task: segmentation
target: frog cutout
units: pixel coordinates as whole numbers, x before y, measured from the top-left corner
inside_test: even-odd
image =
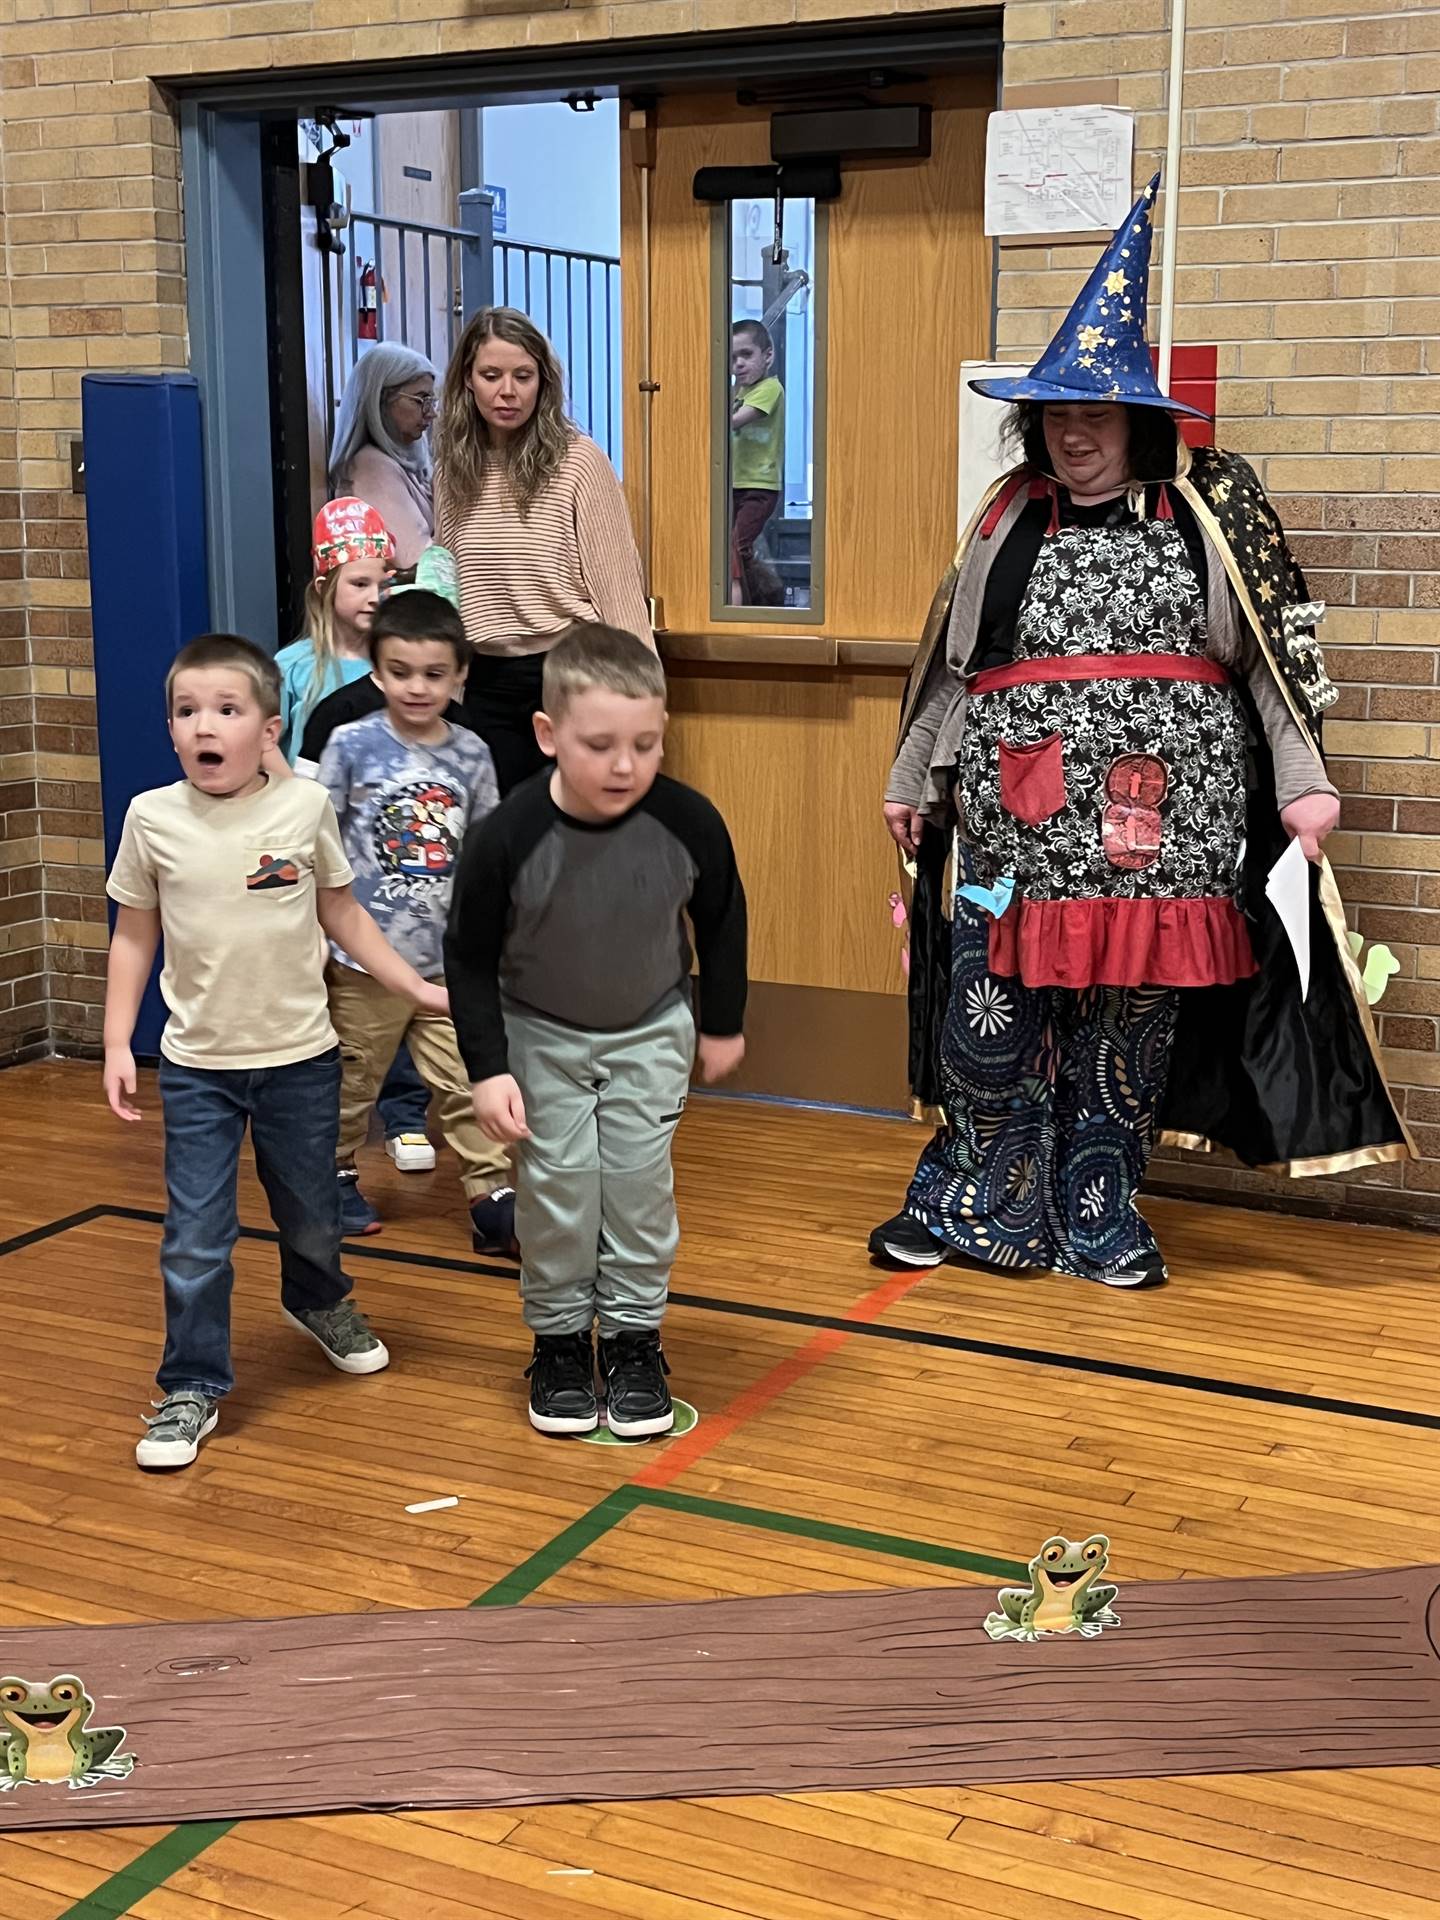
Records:
[[[1370,948],[1360,975],[1368,1006],[1374,1007],[1383,996],[1391,976],[1399,970],[1400,962],[1388,947],[1382,944],[1374,944]],[[1360,957],[1365,945],[1363,936],[1359,932],[1349,931],[1347,936],[1351,957],[1360,969]]]
[[[1111,1607],[1119,1588],[1098,1583],[1108,1564],[1109,1540],[1097,1533],[1076,1544],[1059,1535],[1048,1539],[1029,1565],[1030,1586],[1001,1589],[997,1597],[1000,1611],[989,1614],[984,1621],[985,1632],[993,1639],[1035,1640],[1047,1634],[1076,1632],[1087,1638],[1097,1636],[1106,1626],[1118,1626],[1121,1620]]]
[[[1110,766],[1105,781],[1108,800],[1102,815],[1102,845],[1108,863],[1120,870],[1135,872],[1151,867],[1159,859],[1163,824],[1159,809],[1168,788],[1169,771],[1164,762],[1154,755],[1135,754],[1119,756]]]
[[[67,1784],[72,1790],[92,1787],[105,1779],[126,1779],[135,1767],[134,1755],[117,1753],[126,1737],[124,1728],[87,1728],[95,1704],[78,1677],[62,1674],[44,1687],[11,1675],[0,1680],[0,1792],[12,1791],[24,1784]]]

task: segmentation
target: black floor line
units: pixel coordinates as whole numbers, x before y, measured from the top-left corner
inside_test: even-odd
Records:
[[[670,1303],[695,1310],[890,1341],[1219,1396],[1425,1430],[1440,1431],[1440,1415],[1120,1362],[982,1340],[885,1323],[867,1322],[672,1290]],[[359,1239],[344,1242],[345,1256],[516,1281],[517,1268],[366,1244]],[[107,1216],[159,1225],[165,1217],[160,1210],[113,1206],[94,1206],[0,1243],[0,1257]],[[272,1230],[241,1226],[240,1238],[273,1244],[279,1236]]]
[[[52,1238],[102,1217],[116,1213],[118,1209],[106,1206],[92,1206],[0,1242],[0,1257]],[[164,1216],[157,1214],[149,1217],[159,1219]]]

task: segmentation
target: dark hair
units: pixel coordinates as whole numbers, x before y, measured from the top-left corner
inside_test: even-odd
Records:
[[[562,715],[578,692],[598,687],[631,699],[665,698],[664,670],[655,651],[630,632],[601,623],[574,622],[544,657],[542,688],[543,711],[553,720]]]
[[[373,616],[368,638],[369,652],[372,664],[378,664],[381,642],[391,638],[408,641],[435,641],[449,644],[454,654],[457,670],[467,670],[473,653],[460,613],[445,596],[424,588],[409,588],[385,598]]]
[[[211,634],[197,637],[180,650],[171,663],[166,676],[165,693],[167,714],[173,713],[173,687],[177,675],[184,671],[235,667],[250,680],[260,709],[267,719],[278,716],[281,710],[281,679],[273,658],[256,644],[242,637],[228,634]]]
[[[732,323],[732,339],[743,334],[764,351],[774,352],[774,341],[769,331],[761,321],[753,319],[742,319]]]
[[[1173,479],[1177,473],[1178,433],[1174,417],[1164,408],[1125,404],[1124,408],[1129,432],[1129,467],[1132,480],[1147,483]],[[1049,474],[1051,467],[1043,426],[1044,403],[1028,400],[1015,403],[1006,422],[1005,435],[1020,448],[1027,465],[1039,472]]]

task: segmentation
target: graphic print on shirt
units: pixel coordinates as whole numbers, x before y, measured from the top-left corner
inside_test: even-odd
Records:
[[[300,883],[300,870],[295,860],[285,856],[278,856],[266,853],[260,856],[257,868],[246,876],[246,888],[251,891],[265,891],[295,886]]]
[[[424,894],[435,881],[449,879],[453,873],[465,828],[465,796],[443,780],[430,777],[389,788],[376,813],[373,830],[373,850],[382,876],[376,896],[388,900],[410,899]]]

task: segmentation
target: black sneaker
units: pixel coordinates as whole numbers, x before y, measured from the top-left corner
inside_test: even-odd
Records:
[[[895,1267],[935,1267],[944,1263],[948,1256],[946,1247],[912,1215],[902,1213],[874,1228],[868,1239],[868,1249],[873,1259],[881,1265]]]
[[[631,1331],[600,1340],[600,1364],[606,1387],[608,1428],[619,1437],[642,1437],[670,1431],[674,1423],[673,1403],[664,1377],[670,1372],[662,1351],[659,1331]]]
[[[518,1257],[519,1249],[515,1234],[515,1189],[500,1188],[469,1201],[473,1251],[483,1254],[500,1254],[511,1258]]]
[[[1140,1256],[1122,1267],[1105,1272],[1091,1270],[1082,1272],[1062,1267],[1055,1268],[1062,1276],[1094,1281],[1111,1288],[1120,1289],[1156,1288],[1168,1284],[1168,1272],[1162,1257],[1157,1252]]]
[[[577,1333],[569,1335],[536,1337],[533,1357],[525,1376],[530,1380],[529,1421],[538,1432],[552,1435],[583,1434],[595,1431],[599,1425],[594,1376],[594,1357],[589,1333]]]

